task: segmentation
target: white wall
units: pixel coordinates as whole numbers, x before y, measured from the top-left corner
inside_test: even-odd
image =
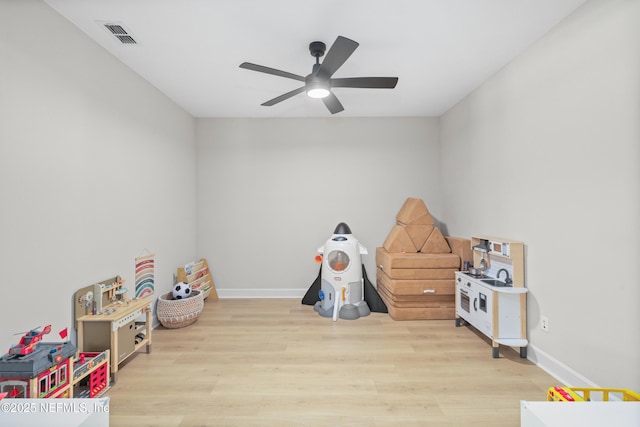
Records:
[[[73,327],[72,298],[77,289],[117,275],[124,277],[131,292],[134,284],[134,258],[148,249],[156,253],[156,291],[167,291],[171,285],[176,268],[195,256],[195,143],[193,119],[41,1],[0,1],[0,265],[2,280],[0,302],[0,349],[6,349],[19,338],[14,333],[53,323],[53,330],[47,341],[58,340],[57,331]]]
[[[589,2],[441,118],[443,212],[453,235],[483,234],[522,240],[526,245],[526,279],[529,290],[528,317],[532,358],[570,384],[640,389],[640,309],[640,284],[635,270],[640,258],[639,232],[640,202],[640,1],[602,0]],[[549,317],[550,333],[540,331],[540,315]]]
[[[379,119],[328,118],[320,119],[197,119],[198,192],[198,253],[210,260],[217,288],[227,295],[256,294],[255,290],[263,290],[264,295],[286,294],[303,295],[316,277],[319,267],[312,260],[318,249],[330,237],[338,223],[347,222],[354,236],[371,252],[363,258],[370,280],[375,283],[375,247],[381,246],[395,222],[395,216],[408,196],[422,198],[436,218],[441,218],[437,119],[421,118]]]

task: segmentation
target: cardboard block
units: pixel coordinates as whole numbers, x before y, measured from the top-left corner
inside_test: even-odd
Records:
[[[433,254],[411,253],[391,253],[382,247],[376,248],[376,265],[387,271],[391,269],[439,269],[437,268],[459,269],[460,259],[458,255],[452,254]]]
[[[462,271],[465,261],[466,261],[473,265],[473,255],[471,247],[471,243],[469,239],[459,238],[458,237],[446,236],[445,238],[451,249],[451,253],[459,256],[461,262],[459,267]]]
[[[390,293],[398,299],[400,297],[427,299],[435,297],[447,296],[452,297],[455,295],[455,279],[439,280],[406,280],[390,279],[381,269],[377,269],[377,283],[382,283]]]
[[[421,248],[425,243],[435,227],[432,225],[402,225],[405,229],[413,242],[416,248]]]
[[[435,226],[432,232],[425,243],[420,250],[421,253],[432,254],[438,254],[451,253],[451,250],[446,240],[438,228]]]
[[[388,313],[393,320],[398,321],[432,320],[451,320],[455,319],[455,307],[445,308],[399,308],[392,305],[383,298],[388,308]]]
[[[383,245],[383,246],[388,252],[395,253],[407,252],[408,253],[416,253],[417,249],[406,230],[401,226],[396,224],[392,229],[388,235]]]
[[[432,280],[455,280],[455,271],[460,271],[456,268],[420,268],[416,269],[406,268],[392,268],[390,269],[383,269],[384,272],[389,278],[394,279],[421,280],[427,279]],[[379,265],[378,267],[378,271],[382,269]]]
[[[421,307],[436,308],[445,306],[446,307],[451,307],[455,306],[455,299],[453,295],[445,296],[399,296],[390,292],[383,283],[379,283],[377,289],[384,292],[388,298],[392,301],[394,306],[399,307],[412,307],[417,308]]]
[[[393,320],[422,320],[445,319],[449,320],[455,318],[455,302],[452,297],[449,301],[438,301],[434,300],[428,303],[419,304],[401,301],[397,301],[388,291],[382,283],[378,282],[377,287],[379,295],[385,303],[388,309],[388,313]]]
[[[435,221],[429,212],[423,200],[416,198],[408,198],[396,216],[397,222],[404,225],[434,225]]]

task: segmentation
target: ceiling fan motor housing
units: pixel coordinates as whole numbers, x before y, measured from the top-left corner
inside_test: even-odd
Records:
[[[326,44],[320,41],[315,41],[310,43],[309,48],[311,55],[316,58],[322,57],[325,53],[326,49]]]

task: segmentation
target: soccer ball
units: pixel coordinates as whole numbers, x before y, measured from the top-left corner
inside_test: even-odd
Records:
[[[172,293],[174,299],[181,299],[188,298],[191,294],[191,288],[189,284],[184,282],[178,282],[173,286]]]

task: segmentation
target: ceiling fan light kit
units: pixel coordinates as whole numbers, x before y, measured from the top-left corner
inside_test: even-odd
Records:
[[[311,77],[307,80],[305,85],[306,93],[309,97],[318,99],[325,98],[330,95],[329,85],[328,85],[326,80],[321,80],[315,77],[315,75],[311,75]]]
[[[305,82],[304,86],[286,93],[261,104],[265,106],[272,106],[305,91],[309,97],[321,99],[333,115],[345,109],[331,89],[335,87],[348,88],[368,88],[389,89],[396,88],[398,77],[368,77],[332,78],[333,74],[343,65],[360,44],[343,36],[339,36],[326,54],[325,58],[321,64],[318,59],[325,55],[326,46],[323,42],[317,41],[310,43],[309,48],[311,55],[316,58],[316,62],[313,66],[312,71],[309,75],[303,76],[247,62],[241,63],[240,68],[246,69],[300,81]]]

